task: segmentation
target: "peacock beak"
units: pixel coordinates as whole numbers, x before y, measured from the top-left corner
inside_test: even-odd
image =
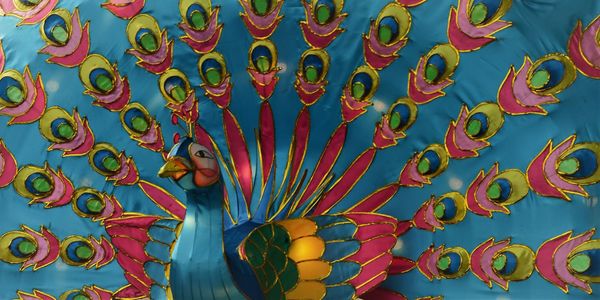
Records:
[[[178,180],[185,176],[188,172],[192,171],[191,168],[185,159],[180,157],[172,157],[167,159],[167,162],[160,168],[158,172],[158,176],[162,178],[173,178],[174,180]]]

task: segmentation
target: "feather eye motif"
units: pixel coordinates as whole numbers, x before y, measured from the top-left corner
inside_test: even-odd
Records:
[[[449,156],[443,146],[438,144],[432,144],[419,153],[414,155],[407,163],[401,172],[399,180],[400,185],[405,186],[414,186],[421,187],[425,184],[429,184],[431,183],[430,179],[437,176],[446,170],[449,160]]]
[[[417,117],[417,107],[410,98],[401,98],[391,105],[387,113],[383,115],[381,120],[376,127],[373,144],[376,148],[381,149],[396,145],[397,145],[397,140],[406,136],[405,131],[412,126]]]
[[[583,74],[592,78],[600,79],[600,44],[599,40],[600,32],[600,16],[595,18],[583,31],[581,21],[579,21],[571,35],[568,45],[568,52],[571,59],[579,71]]]
[[[72,207],[76,214],[85,218],[90,218],[92,221],[104,223],[104,220],[120,217],[123,213],[122,207],[118,200],[113,196],[102,193],[94,189],[85,187],[75,190],[71,200]]]
[[[146,0],[108,0],[100,5],[109,11],[114,15],[122,19],[130,19],[137,15],[143,9]]]
[[[35,271],[51,264],[58,259],[59,253],[59,241],[53,233],[42,225],[39,231],[35,231],[25,225],[21,225],[22,230],[9,231],[0,236],[0,261],[13,264],[21,264],[20,272],[31,266],[34,272]]]
[[[120,113],[120,119],[124,128],[133,140],[136,140],[141,147],[157,152],[162,152],[165,145],[160,125],[154,118],[152,118],[146,108],[139,103],[135,102],[127,105]]]
[[[59,298],[59,300],[74,300],[83,299],[104,300],[109,300],[113,299],[112,293],[110,291],[102,289],[96,286],[85,286],[81,289],[70,290],[63,293]],[[28,298],[23,300],[29,300]],[[46,300],[45,298],[41,300]],[[54,298],[51,299],[54,300]]]
[[[136,166],[133,160],[127,157],[124,152],[119,153],[113,146],[107,143],[97,143],[88,155],[89,162],[93,169],[98,173],[106,177],[106,180],[114,181],[116,185],[132,185],[138,183],[139,179],[139,174]]]
[[[10,116],[11,118],[8,124],[26,124],[34,122],[40,119],[46,108],[47,98],[40,74],[38,74],[35,82],[27,65],[22,74],[15,70],[6,70],[0,74],[0,115]]]
[[[218,18],[220,7],[212,7],[210,0],[181,0],[179,4],[179,10],[183,21],[178,26],[184,31],[185,35],[180,39],[187,44],[196,52],[201,54],[205,54],[214,50],[220,39],[224,25],[218,23]]]
[[[509,214],[510,210],[507,207],[523,199],[528,193],[529,189],[525,176],[520,170],[514,169],[510,169],[499,172],[499,166],[497,162],[487,174],[481,171],[475,179],[469,186],[466,193],[466,201],[468,209],[476,214],[488,217],[492,217],[492,212],[499,212]]]
[[[501,20],[501,19],[510,8],[512,4],[512,0],[458,0],[458,8],[451,8],[448,20],[448,36],[450,43],[460,51],[474,51],[496,40],[493,34],[510,26],[513,23]]]
[[[600,154],[600,143],[575,143],[576,136],[572,135],[560,143],[558,146],[554,147],[551,139],[545,147],[534,159],[530,164],[527,170],[527,177],[531,187],[535,192],[543,196],[558,198],[569,201],[570,197],[566,194],[574,194],[588,197],[588,194],[582,186],[596,183],[600,181],[600,170],[599,166]]]
[[[595,232],[595,228],[579,235],[574,236],[572,231],[567,232],[559,236],[548,240],[539,247],[535,261],[536,268],[542,277],[558,287],[565,293],[569,293],[569,286],[573,286],[580,289],[589,294],[593,293],[590,283],[600,283],[600,273],[597,266],[600,252],[600,240],[596,239],[591,239]]]
[[[326,79],[330,65],[330,58],[326,51],[318,49],[309,49],[303,53],[299,62],[299,68],[296,74],[296,80],[294,86],[302,103],[307,106],[309,106],[315,103],[325,94],[326,90],[325,88],[328,83]]]
[[[85,94],[92,96],[95,100],[92,104],[103,107],[111,111],[119,111],[129,103],[131,96],[129,85],[128,77],[122,77],[118,72],[116,65],[111,65],[106,58],[98,54],[90,54],[80,66],[79,73],[79,77],[81,81],[86,89]]]
[[[255,41],[251,46],[249,50],[249,61],[248,72],[251,76],[253,85],[262,100],[266,100],[272,96],[275,90],[279,78],[277,74],[281,69],[277,66],[278,62],[277,51],[275,46],[270,40],[263,40],[259,41]]]
[[[212,52],[202,56],[198,63],[198,69],[203,82],[201,86],[205,91],[205,95],[209,98],[220,108],[225,108],[229,106],[231,99],[231,91],[232,89],[231,76],[228,71],[224,57],[219,52]]]
[[[344,4],[344,0],[311,0],[309,1],[302,1],[305,11],[306,19],[300,22],[300,26],[304,37],[308,44],[317,49],[324,49],[344,31],[344,29],[340,28],[340,25],[348,15],[342,12]]]
[[[129,41],[133,48],[126,51],[137,58],[139,62],[135,63],[150,72],[155,74],[159,74],[164,72],[171,66],[173,58],[173,41],[169,41],[166,30],[161,30],[157,22],[152,16],[145,14],[140,14],[131,19],[128,24],[126,30],[127,36]]]
[[[423,252],[417,260],[417,268],[423,275],[431,281],[434,279],[454,279],[464,276],[469,269],[469,253],[464,248],[458,247],[447,248],[443,245],[437,248],[432,245],[429,249]]]
[[[43,203],[46,208],[51,208],[65,205],[69,203],[73,195],[74,189],[72,182],[63,174],[61,170],[55,171],[46,163],[43,168],[31,165],[23,166],[18,172],[14,180],[13,185],[18,194],[31,200],[29,204],[39,203]]]
[[[533,114],[547,115],[547,111],[540,105],[560,102],[556,95],[572,84],[575,79],[577,74],[576,67],[568,56],[558,53],[552,53],[544,56],[533,63],[529,57],[525,56],[523,65],[517,72],[512,65],[498,92],[498,103],[504,112],[512,115]]]
[[[456,121],[452,121],[446,133],[445,140],[445,146],[451,158],[460,159],[479,156],[478,150],[488,147],[490,144],[487,140],[496,134],[502,127],[504,122],[504,118],[500,107],[494,103],[484,102],[477,105],[471,112],[464,104]]]
[[[44,138],[52,143],[47,151],[55,150],[59,150],[63,151],[63,156],[79,156],[87,154],[93,146],[95,141],[94,136],[89,126],[87,118],[82,118],[75,108],[72,115],[60,107],[55,106],[48,109],[40,120],[39,125],[40,132]]]
[[[491,288],[494,282],[505,290],[508,290],[510,281],[520,281],[529,278],[533,272],[535,254],[529,247],[522,245],[515,244],[511,245],[509,239],[497,242],[493,238],[491,238],[479,245],[472,251],[470,261],[472,273]]]
[[[196,98],[195,93],[191,86],[187,77],[184,73],[177,69],[169,69],[159,77],[159,88],[167,103],[166,107],[173,111],[174,114],[185,122],[190,124],[196,121],[198,117],[198,102]]]
[[[98,269],[112,261],[114,258],[116,253],[111,243],[103,236],[99,240],[92,236],[86,238],[79,236],[70,236],[63,240],[60,245],[60,256],[65,263],[72,266],[82,266],[88,269],[94,267]]]
[[[279,16],[284,0],[239,0],[244,10],[241,16],[250,34],[256,39],[265,39],[271,36],[281,21],[284,16]]]
[[[29,25],[38,23],[48,16],[52,10],[56,7],[58,0],[0,0],[0,15],[8,15],[16,17],[20,19],[20,25]]]
[[[342,117],[344,122],[350,122],[366,112],[366,108],[372,104],[371,100],[378,88],[380,79],[378,73],[373,69],[366,65],[364,65],[359,67],[352,73],[343,90],[341,98],[342,110]]]
[[[363,44],[365,60],[367,64],[377,70],[380,70],[388,66],[400,56],[396,53],[407,43],[407,35],[411,27],[411,16],[407,9],[399,4],[392,2],[385,6],[379,14],[376,20],[372,21],[368,35],[363,35]]]
[[[82,63],[87,56],[90,48],[89,21],[82,27],[79,15],[79,10],[75,9],[72,15],[65,9],[56,9],[43,21],[40,27],[40,33],[47,45],[38,52],[51,55],[46,61],[68,67],[75,67]]]
[[[450,85],[454,82],[451,78],[459,63],[459,53],[456,48],[450,44],[438,44],[431,49],[428,54],[420,58],[416,70],[410,70],[408,80],[408,95],[418,104],[422,104],[427,103],[445,95],[443,89]]]
[[[0,138],[0,188],[7,186],[12,183],[17,173],[17,164],[16,160],[14,156],[7,148],[2,140]]]
[[[437,229],[444,229],[445,224],[455,224],[461,222],[464,218],[466,214],[466,203],[464,198],[460,193],[454,192],[450,192],[437,198],[433,196],[428,200],[418,209],[413,218],[413,223],[416,228],[433,232]]]

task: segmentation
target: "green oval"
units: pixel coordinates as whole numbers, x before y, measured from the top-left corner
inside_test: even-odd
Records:
[[[108,156],[110,157],[105,157],[102,161],[103,167],[112,172],[117,171],[120,167],[120,163],[115,158]]]
[[[90,259],[93,255],[93,251],[90,247],[86,246],[80,246],[75,249],[75,253],[78,258],[85,260]]]
[[[95,83],[96,87],[98,87],[100,91],[106,93],[111,91],[114,87],[114,85],[111,78],[103,74],[96,76]]]
[[[86,208],[93,213],[101,213],[104,208],[104,203],[100,200],[96,198],[91,198],[87,200],[86,204]]]
[[[198,30],[206,28],[207,22],[205,15],[202,12],[198,11],[194,11],[191,15],[190,17],[191,25],[194,29],[198,29]]]
[[[261,56],[256,59],[255,65],[259,72],[264,74],[270,71],[271,67],[271,63],[268,57],[264,56]]]
[[[378,40],[382,43],[387,45],[388,44],[391,42],[392,42],[393,36],[393,29],[386,25],[382,25],[384,26],[379,26],[378,33]]]
[[[76,300],[87,300],[91,299],[87,296],[83,294],[78,294],[76,295],[71,299]]]
[[[306,80],[311,83],[316,83],[319,79],[319,72],[317,68],[313,66],[307,66],[304,73]]]
[[[365,85],[361,82],[356,82],[352,84],[352,89],[351,93],[354,98],[359,99],[363,99],[366,93],[366,89]]]
[[[221,73],[218,69],[214,68],[209,68],[205,73],[205,77],[209,85],[214,86],[215,86],[221,83],[222,79]]]
[[[402,120],[401,116],[399,112],[394,112],[390,117],[389,125],[392,130],[395,130],[399,128],[401,124]]]
[[[66,139],[70,139],[74,137],[75,133],[75,131],[71,125],[67,123],[61,123],[57,128],[59,136]]]
[[[316,18],[317,22],[321,25],[323,25],[327,24],[330,20],[332,16],[330,8],[326,5],[324,4],[320,4],[316,9]]]
[[[187,97],[187,94],[184,88],[180,86],[175,86],[175,87],[171,89],[170,94],[173,99],[180,103],[185,101]]]
[[[19,104],[24,101],[25,97],[24,93],[19,87],[15,86],[9,86],[7,89],[6,93],[10,102],[17,104]]]
[[[442,203],[438,203],[434,208],[434,216],[438,219],[440,219],[444,217],[445,213],[445,205]]]
[[[134,130],[137,132],[141,133],[145,133],[149,127],[149,125],[145,118],[140,116],[137,116],[133,118],[131,122]]]
[[[417,166],[417,171],[421,174],[425,174],[429,171],[430,167],[430,161],[426,158],[422,158],[419,162]]]
[[[262,16],[266,15],[268,13],[271,6],[270,0],[252,0],[252,5],[257,15]]]
[[[437,263],[437,268],[440,270],[446,270],[450,267],[451,261],[450,257],[446,256],[442,256],[444,257],[440,257]]]
[[[573,270],[579,273],[581,273],[587,271],[591,266],[591,259],[588,255],[584,254],[577,254],[569,259],[569,267]]]
[[[35,179],[34,179],[32,183],[35,190],[41,193],[46,193],[51,191],[53,187],[51,183],[46,177],[42,176]]]
[[[425,72],[425,79],[430,83],[431,83],[435,82],[439,75],[439,70],[436,66],[432,64],[428,64],[426,67]]]
[[[532,88],[537,89],[543,88],[549,81],[550,79],[550,73],[546,70],[542,69],[535,72],[532,76],[530,82]]]
[[[479,134],[480,134],[482,128],[482,124],[480,120],[476,119],[472,119],[468,121],[466,128],[467,133],[471,136],[476,136]]]
[[[571,175],[575,173],[579,170],[579,161],[575,158],[568,158],[561,161],[560,162],[558,166],[558,172],[561,174],[567,175]]]
[[[500,185],[496,182],[493,182],[488,188],[486,192],[488,197],[491,199],[499,199],[501,196],[502,190]]]
[[[486,5],[483,3],[478,3],[472,7],[470,15],[470,20],[471,24],[475,25],[479,25],[483,23],[486,19],[488,13],[488,9]]]
[[[506,265],[507,261],[507,257],[503,254],[501,254],[495,259],[494,260],[492,264],[494,269],[498,271],[501,271]]]
[[[66,44],[69,38],[69,34],[65,28],[57,25],[58,26],[54,26],[51,31],[53,38],[62,45]]]
[[[36,245],[32,242],[28,240],[23,240],[18,244],[18,248],[19,252],[25,255],[29,255],[35,253],[37,249]]]
[[[142,34],[139,41],[140,42],[140,46],[145,50],[149,52],[155,52],[159,47],[158,42],[155,36],[151,33],[147,32]]]

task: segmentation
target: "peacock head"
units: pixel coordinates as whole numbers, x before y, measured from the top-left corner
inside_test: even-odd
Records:
[[[206,145],[195,142],[192,138],[185,138],[173,146],[167,157],[167,161],[161,168],[158,173],[159,176],[165,178],[171,178],[175,183],[186,191],[195,190],[199,188],[204,188],[212,186],[220,180],[220,169],[215,155],[211,145]]]

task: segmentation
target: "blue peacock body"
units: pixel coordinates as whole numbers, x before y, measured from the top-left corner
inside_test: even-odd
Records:
[[[70,0],[0,0],[0,173],[0,198],[3,206],[0,224],[0,295],[2,299],[42,300],[121,299],[526,299],[592,299],[600,276],[600,240],[595,235],[600,175],[600,145],[595,98],[600,90],[600,4],[591,1],[574,3],[551,0],[356,1],[330,0],[187,0],[173,1],[109,0],[102,2]]]

